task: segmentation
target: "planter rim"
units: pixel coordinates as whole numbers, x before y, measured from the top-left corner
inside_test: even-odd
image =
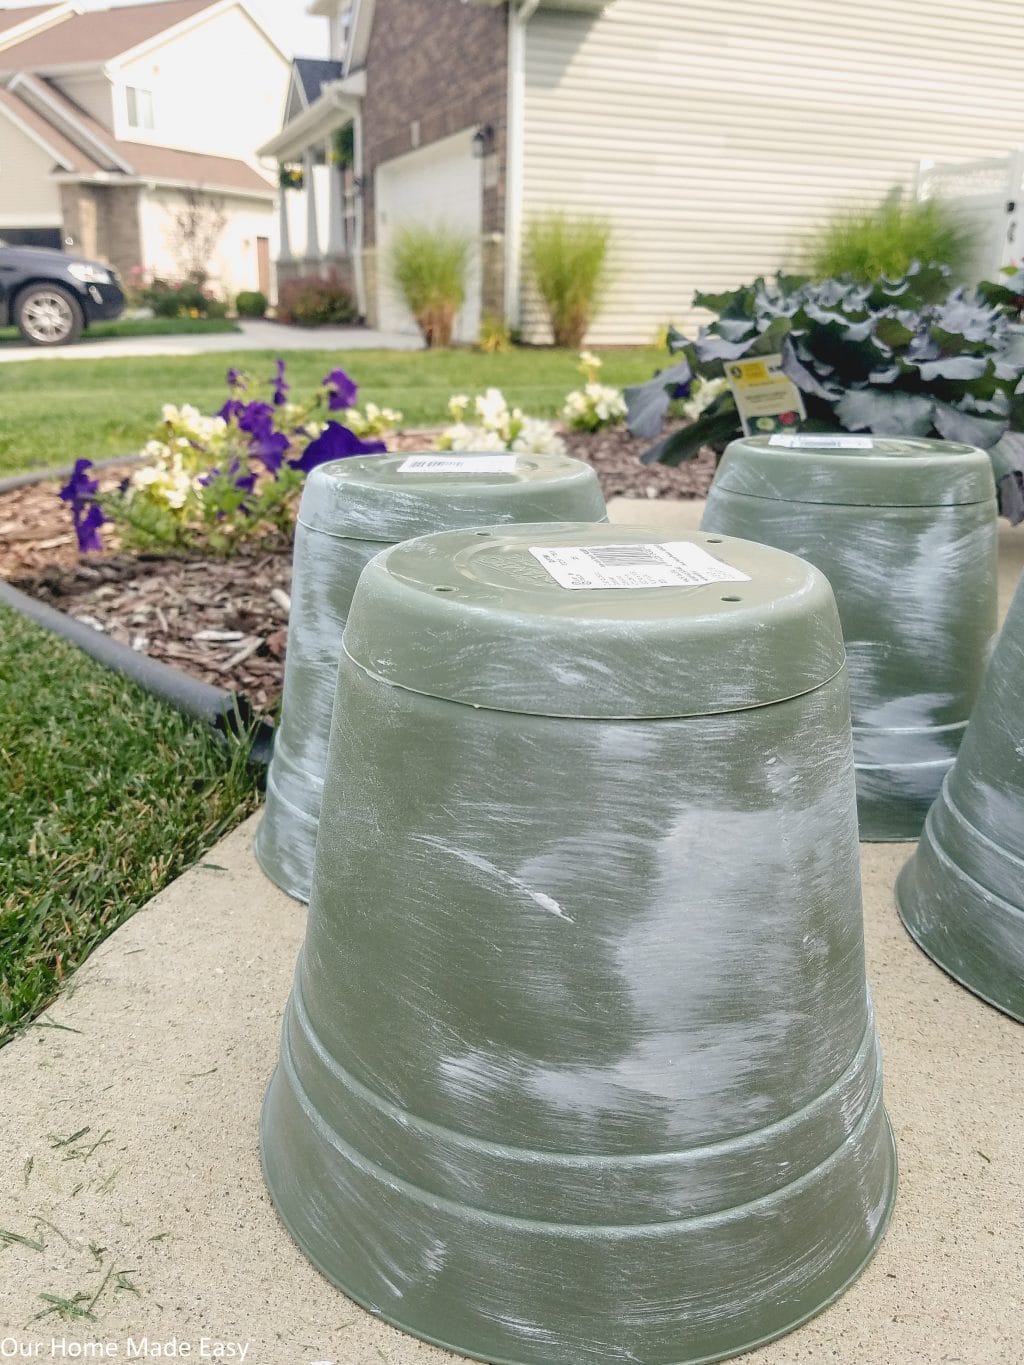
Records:
[[[343,641],[347,655],[367,672],[392,686],[481,708],[580,719],[643,719],[716,715],[779,703],[823,687],[845,667],[845,653],[833,591],[820,571],[787,552],[710,532],[672,533],[664,528],[551,522],[439,533],[407,541],[377,555],[361,573]],[[691,545],[746,577],[743,581],[714,581],[699,585],[575,590],[561,586],[530,549],[663,545],[667,543]]]
[[[991,460],[985,451],[965,444],[918,437],[875,437],[858,433],[853,439],[870,441],[870,448],[833,448],[824,443],[835,438],[822,434],[822,444],[790,447],[771,444],[772,437],[761,435],[734,440],[727,448],[714,480],[719,488],[737,494],[796,503],[879,507],[931,507],[992,502],[995,516],[996,485]]]

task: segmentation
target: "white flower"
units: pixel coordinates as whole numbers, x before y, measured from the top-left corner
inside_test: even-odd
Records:
[[[565,444],[551,423],[535,419],[525,418],[518,434],[510,447],[514,453],[533,454],[564,455],[566,451]]]
[[[487,390],[484,395],[477,396],[475,403],[475,410],[483,426],[489,430],[500,431],[505,427],[509,419],[509,412],[507,403],[501,391],[492,387]]]
[[[700,381],[692,395],[684,405],[683,411],[688,419],[695,422],[703,413],[717,398],[727,386],[727,381],[723,378]]]
[[[165,423],[173,424],[179,420],[179,409],[174,404],[164,404],[161,409],[162,419]]]
[[[453,419],[456,424],[462,424],[465,414],[470,402],[468,395],[460,394],[454,395],[449,399],[448,409]]]

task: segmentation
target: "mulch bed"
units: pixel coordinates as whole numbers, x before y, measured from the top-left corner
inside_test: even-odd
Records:
[[[114,639],[203,680],[245,695],[258,710],[271,710],[282,689],[291,573],[291,549],[236,556],[229,560],[183,559],[123,553],[106,527],[107,554],[79,558],[66,507],[55,498],[59,483],[49,481],[17,489],[0,497],[0,573],[23,591],[109,634]],[[647,444],[615,429],[594,434],[570,433],[566,439],[571,454],[594,465],[607,499],[618,496],[683,499],[705,496],[714,473],[714,458],[706,451],[697,461],[675,468],[641,465],[639,457]],[[388,443],[398,451],[428,450],[434,435],[407,431]],[[100,472],[101,488],[114,488],[131,468],[112,466]]]

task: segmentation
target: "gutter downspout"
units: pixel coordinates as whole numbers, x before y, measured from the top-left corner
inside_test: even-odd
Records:
[[[539,0],[510,0],[508,24],[508,97],[507,120],[505,288],[504,299],[506,324],[513,328],[520,324],[523,222],[525,115],[526,82],[525,75],[526,41],[526,26],[539,7]]]
[[[368,317],[368,301],[366,288],[364,254],[364,217],[365,197],[362,105],[354,120],[354,161],[353,172],[356,186],[353,255],[353,273],[358,314],[364,319]]]

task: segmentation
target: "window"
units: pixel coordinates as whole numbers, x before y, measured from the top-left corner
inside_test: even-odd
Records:
[[[154,129],[153,100],[151,91],[129,86],[126,89],[128,123],[130,127],[141,129]]]

